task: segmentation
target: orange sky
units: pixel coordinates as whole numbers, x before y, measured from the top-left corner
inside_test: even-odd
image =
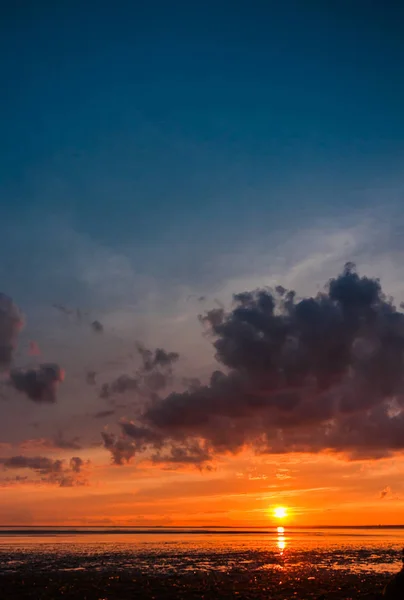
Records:
[[[289,515],[281,524],[298,526],[327,525],[360,525],[397,524],[401,522],[404,506],[402,474],[404,466],[404,458],[351,462],[330,456],[296,455],[257,457],[247,451],[235,457],[225,457],[217,461],[213,471],[199,471],[194,469],[166,470],[149,465],[105,466],[105,453],[95,450],[90,453],[93,462],[86,485],[66,488],[48,484],[3,484],[0,505],[0,522],[4,525],[42,525],[46,524],[69,525],[179,525],[270,526],[281,523],[273,517],[272,509],[279,505],[287,507]]]
[[[338,299],[319,295],[301,301],[293,308],[279,301],[290,314],[269,310],[264,301],[274,300],[266,288],[235,300],[226,292],[229,310],[226,314],[212,293],[212,305],[200,322],[195,317],[196,306],[191,306],[186,293],[176,312],[134,319],[132,313],[112,310],[103,314],[104,331],[95,333],[87,321],[56,313],[31,329],[18,330],[19,344],[14,358],[24,365],[12,370],[12,363],[3,365],[1,388],[4,398],[0,430],[0,523],[6,525],[155,525],[269,526],[280,525],[273,515],[275,506],[285,506],[289,513],[283,524],[297,526],[334,525],[389,525],[403,523],[404,493],[404,456],[393,452],[403,447],[404,404],[401,369],[404,352],[404,313],[395,313],[375,279],[361,278],[350,264],[333,280],[327,270],[322,279],[333,283]],[[375,313],[365,332],[361,327],[363,314],[354,327],[348,317],[345,326],[351,337],[334,346],[332,341],[341,330],[339,294],[348,284],[362,299],[362,291],[372,288],[377,300],[362,310]],[[296,306],[318,309],[324,319],[307,319],[314,335],[299,348],[301,332]],[[3,334],[16,325],[14,304],[3,298],[11,313],[3,315]],[[302,356],[309,356],[310,362],[301,361],[307,372],[296,393],[295,366]],[[244,346],[245,313],[252,314],[253,346]],[[327,323],[320,339],[327,350],[325,369],[317,345],[317,323]],[[282,344],[265,332],[276,323],[283,332]],[[251,282],[239,282],[228,289],[255,289]],[[34,336],[43,355],[31,356]],[[315,453],[324,448],[344,451],[348,454]],[[328,334],[328,310],[337,316]],[[334,357],[342,348],[344,372]],[[290,322],[296,329],[295,338],[289,338]],[[66,380],[61,383],[61,364],[66,371]],[[136,344],[139,337],[147,339],[147,346]],[[292,449],[302,449],[306,454],[285,452]],[[4,339],[5,347],[10,349],[10,339]],[[254,454],[252,447],[266,453]],[[330,283],[322,287],[330,293]],[[317,278],[310,287],[316,290]],[[162,381],[162,388],[152,386]]]

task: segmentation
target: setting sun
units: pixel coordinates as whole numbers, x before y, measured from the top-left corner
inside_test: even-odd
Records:
[[[284,507],[276,507],[273,512],[274,516],[278,519],[283,519],[287,517],[287,509]]]

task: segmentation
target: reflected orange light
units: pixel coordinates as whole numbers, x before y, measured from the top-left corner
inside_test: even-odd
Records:
[[[278,548],[281,552],[282,553],[286,546],[286,542],[284,537],[279,537],[277,541],[277,544]]]
[[[285,531],[283,526],[279,526],[278,528],[277,526],[277,533],[279,534],[283,534],[284,532]]]

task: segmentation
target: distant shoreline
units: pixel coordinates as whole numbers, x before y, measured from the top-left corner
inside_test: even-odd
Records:
[[[0,526],[0,536],[18,536],[73,535],[111,535],[115,534],[132,535],[215,535],[219,534],[232,535],[264,535],[273,536],[278,534],[276,525],[272,525],[268,527],[247,527],[209,526],[201,527],[133,526]],[[404,525],[339,526],[313,526],[301,527],[284,525],[284,534],[289,535],[307,533],[323,535],[328,531],[359,531],[404,530]]]

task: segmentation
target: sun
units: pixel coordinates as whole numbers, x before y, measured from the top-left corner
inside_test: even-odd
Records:
[[[285,507],[279,506],[277,507],[275,507],[273,511],[274,517],[278,519],[285,519],[287,516],[287,510]]]

